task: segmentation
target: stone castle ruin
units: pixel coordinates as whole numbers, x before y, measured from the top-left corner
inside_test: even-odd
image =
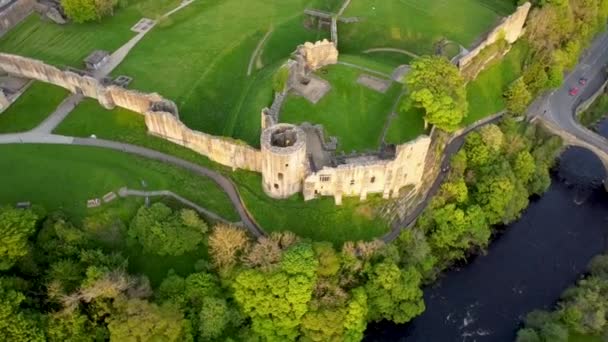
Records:
[[[363,200],[371,193],[380,193],[386,198],[398,196],[400,189],[406,186],[417,187],[420,182],[430,141],[429,137],[423,136],[411,142],[396,147],[390,156],[381,155],[352,156],[330,163],[327,150],[317,151],[310,147],[317,143],[327,147],[327,142],[320,141],[322,133],[319,128],[311,125],[301,127],[278,122],[278,110],[275,117],[268,117],[269,108],[262,110],[263,127],[260,149],[254,148],[241,141],[225,137],[215,136],[190,129],[180,121],[177,107],[174,102],[154,93],[145,93],[127,89],[102,80],[98,80],[87,74],[58,68],[34,59],[8,54],[0,53],[0,70],[17,77],[32,79],[56,85],[97,100],[106,109],[121,107],[144,115],[149,133],[193,150],[220,164],[236,169],[242,169],[262,173],[263,190],[272,198],[283,199],[302,192],[306,201],[321,196],[333,196],[337,204],[341,203],[343,196],[357,196]],[[326,41],[309,43],[299,46],[290,65],[290,82],[306,83],[306,79],[314,77],[311,72],[324,66],[337,63],[338,53],[334,43]],[[279,101],[286,94],[277,94]],[[320,165],[312,160],[323,160]],[[319,153],[325,154],[321,156],[313,155]]]
[[[356,196],[363,200],[370,194],[382,194],[383,198],[398,198],[406,188],[409,196],[426,192],[424,173],[429,163],[425,162],[432,154],[432,138],[423,135],[407,143],[386,148],[378,152],[339,157],[335,155],[336,140],[331,137],[327,142],[322,127],[305,123],[299,126],[280,123],[280,110],[288,92],[294,92],[315,103],[331,90],[331,85],[313,72],[325,66],[338,63],[338,52],[335,41],[322,40],[314,43],[306,43],[299,46],[284,66],[289,71],[285,90],[276,94],[272,106],[261,111],[261,148],[257,149],[235,139],[216,136],[190,129],[180,121],[178,109],[174,102],[156,93],[143,93],[120,86],[127,83],[94,78],[91,73],[74,70],[62,70],[38,60],[4,53],[0,53],[0,70],[13,76],[50,83],[67,89],[73,93],[96,99],[106,109],[121,107],[144,115],[149,134],[157,136],[193,150],[215,162],[233,169],[241,169],[262,173],[263,190],[272,198],[283,199],[301,192],[306,201],[322,196],[333,196],[337,205],[341,203],[344,196]],[[523,33],[525,23],[531,4],[526,2],[510,16],[505,18],[471,51],[461,56],[457,63],[464,74],[473,64],[476,74],[496,56],[488,56],[484,50],[503,39],[510,44],[514,43]],[[16,18],[32,11],[34,0],[8,1],[8,6],[19,5],[10,12]],[[5,12],[0,12],[0,32],[13,24],[4,17],[7,8],[5,3]],[[0,107],[8,105],[5,94],[0,94]]]

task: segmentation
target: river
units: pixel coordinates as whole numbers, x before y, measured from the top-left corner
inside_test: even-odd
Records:
[[[570,148],[563,153],[553,173],[551,187],[542,197],[534,199],[518,221],[504,228],[504,233],[496,238],[491,244],[486,255],[477,256],[461,267],[446,272],[440,280],[425,290],[426,311],[408,324],[399,325],[387,322],[369,325],[365,341],[410,341],[414,342],[487,341],[498,342],[514,341],[516,332],[525,314],[535,309],[549,309],[553,307],[562,292],[574,283],[585,271],[586,266],[592,257],[605,251],[608,246],[608,195],[604,189],[602,181],[605,172],[600,161],[589,151],[579,148]],[[604,127],[608,135],[608,121]]]

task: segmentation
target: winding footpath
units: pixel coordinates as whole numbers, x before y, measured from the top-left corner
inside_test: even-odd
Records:
[[[134,145],[101,139],[87,138],[80,138],[51,134],[42,134],[34,132],[27,132],[25,133],[0,135],[0,144],[18,144],[22,143],[33,144],[47,144],[70,145],[96,147],[109,149],[123,152],[166,163],[183,168],[200,175],[207,177],[211,179],[222,188],[229,198],[236,210],[244,226],[256,237],[263,236],[264,232],[256,222],[246,208],[234,183],[226,177],[215,171],[182,159],[157,151]]]

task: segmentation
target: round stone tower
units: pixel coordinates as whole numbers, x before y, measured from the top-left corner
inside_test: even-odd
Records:
[[[306,140],[304,131],[298,127],[290,124],[280,123],[267,128],[262,132],[261,139],[263,187],[264,191],[272,198],[286,198],[301,191],[304,178],[308,169],[308,164],[306,150]]]

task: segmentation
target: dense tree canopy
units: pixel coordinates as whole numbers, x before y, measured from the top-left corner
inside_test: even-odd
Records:
[[[0,270],[5,270],[9,268],[20,258],[28,254],[28,238],[34,233],[37,220],[37,216],[32,210],[24,210],[5,207],[0,207]]]
[[[161,203],[156,203],[149,207],[143,207],[139,209],[129,228],[128,234],[130,238],[139,242],[143,247],[146,252],[162,255],[180,255],[194,250],[203,241],[203,236],[208,229],[206,224],[193,210],[187,209],[183,209],[175,212],[165,205]]]
[[[105,16],[113,14],[114,9],[118,3],[118,0],[61,0],[61,4],[66,15],[72,20],[77,23],[83,23],[85,22],[99,20]]]
[[[409,99],[405,101],[403,110],[407,110],[409,106],[415,106],[421,108],[425,111],[425,121],[445,131],[451,132],[457,129],[468,111],[465,83],[458,69],[444,57],[434,56],[430,57],[423,57],[414,61],[411,66],[411,70],[406,77],[406,85],[409,92]]]

